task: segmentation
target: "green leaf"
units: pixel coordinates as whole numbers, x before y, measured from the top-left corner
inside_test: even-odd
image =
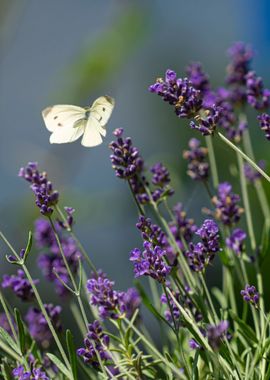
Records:
[[[24,354],[25,352],[25,332],[24,327],[19,310],[16,308],[15,307],[14,312],[16,321],[18,329],[19,339],[21,353]]]
[[[260,248],[260,256],[259,254],[260,266],[264,260],[265,257],[269,250],[270,232],[269,234],[270,226],[268,225],[268,221],[265,221],[264,227],[263,228],[261,241]]]
[[[28,238],[28,240],[24,255],[24,262],[26,262],[28,256],[31,250],[32,246],[33,238],[32,233],[33,232],[29,231]]]
[[[243,320],[236,315],[233,311],[229,310],[229,313],[232,319],[239,325],[240,329],[238,332],[242,334],[248,341],[250,344],[253,343],[258,343],[258,340],[255,333],[250,326],[246,324]]]
[[[21,353],[16,343],[13,339],[8,333],[6,330],[1,327],[0,328],[0,339],[1,339],[9,345],[16,353],[20,355]]]
[[[150,301],[143,287],[139,282],[135,282],[135,285],[141,297],[144,304],[148,309],[157,319],[161,320],[167,324],[168,326],[168,321],[163,317],[153,305]]]
[[[78,378],[77,373],[77,357],[74,344],[73,337],[70,330],[67,330],[66,333],[66,342],[68,350],[69,358],[74,379],[75,380],[79,379]]]
[[[48,357],[57,367],[68,379],[73,379],[73,378],[70,372],[66,367],[61,361],[60,359],[53,354],[49,353],[46,354]]]
[[[201,351],[197,350],[196,351],[193,362],[192,369],[192,380],[199,380],[198,368],[197,366],[200,352]]]
[[[212,294],[213,294],[219,303],[222,309],[226,309],[228,308],[228,304],[226,298],[220,289],[216,287],[215,287],[211,289]]]
[[[6,362],[2,362],[1,367],[0,365],[1,371],[1,375],[3,376],[4,380],[13,380],[14,377],[13,376],[11,371],[10,364],[9,366]]]

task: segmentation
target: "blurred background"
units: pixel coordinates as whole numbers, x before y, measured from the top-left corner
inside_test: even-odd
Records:
[[[126,184],[116,178],[110,164],[108,144],[113,139],[112,132],[116,127],[123,127],[143,155],[148,165],[160,160],[169,168],[176,193],[171,203],[182,202],[189,215],[195,218],[199,225],[202,218],[201,207],[210,205],[205,191],[191,181],[186,175],[186,164],[182,158],[182,152],[193,132],[175,116],[171,109],[157,97],[148,92],[148,86],[168,68],[176,70],[179,76],[185,75],[185,67],[191,61],[200,61],[210,76],[214,88],[223,84],[227,60],[226,51],[233,42],[241,40],[254,46],[256,53],[253,65],[258,74],[265,78],[265,84],[269,86],[270,36],[269,16],[270,4],[267,0],[257,1],[196,1],[133,1],[49,0],[45,2],[0,0],[0,110],[1,130],[0,169],[1,177],[0,198],[1,228],[18,250],[25,245],[28,230],[33,228],[33,221],[40,215],[34,204],[34,197],[27,184],[17,176],[19,168],[29,161],[38,161],[41,170],[46,170],[55,187],[60,191],[61,206],[73,206],[76,210],[76,231],[98,268],[102,268],[116,283],[116,289],[123,289],[132,285],[133,277],[129,255],[130,249],[141,245],[140,237],[135,227],[137,213]],[[91,104],[94,99],[105,93],[116,98],[116,106],[108,126],[108,134],[103,145],[92,149],[83,148],[79,142],[62,145],[50,145],[48,133],[41,117],[41,110],[50,104],[69,103],[84,106]],[[253,117],[250,125],[257,158],[268,158],[269,148]],[[221,160],[221,180],[229,180],[229,165],[232,152],[217,142],[216,150]],[[219,270],[215,267],[210,276],[211,283],[218,283]],[[33,250],[31,264],[34,268],[37,252]],[[1,273],[8,271],[1,260]],[[7,253],[6,248],[1,244],[1,255]],[[43,289],[45,301],[48,293]]]

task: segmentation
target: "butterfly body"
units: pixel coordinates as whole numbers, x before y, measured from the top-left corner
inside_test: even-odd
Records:
[[[70,143],[76,140],[82,136],[81,144],[86,147],[91,147],[96,146],[102,143],[102,137],[106,137],[106,131],[105,127],[110,117],[115,104],[114,99],[108,96],[104,96],[97,98],[91,106],[86,108],[70,105],[56,105],[46,108],[41,112],[47,129],[52,133],[50,137],[50,143]]]

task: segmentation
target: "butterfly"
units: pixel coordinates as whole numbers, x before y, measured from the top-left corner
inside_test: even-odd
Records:
[[[91,107],[82,108],[82,107],[71,105],[56,105],[46,108],[41,112],[47,129],[52,133],[50,136],[50,143],[54,143],[58,144],[65,143],[70,143],[76,140],[82,136],[81,144],[86,147],[93,147],[102,144],[102,136],[106,137],[106,131],[105,127],[112,113],[115,103],[114,99],[108,96],[101,96],[94,101]]]

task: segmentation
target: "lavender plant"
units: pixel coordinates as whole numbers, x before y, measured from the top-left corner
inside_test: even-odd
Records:
[[[117,177],[127,182],[138,211],[138,217],[134,216],[134,222],[142,240],[142,247],[134,247],[130,253],[129,262],[134,271],[134,287],[123,291],[117,290],[116,285],[101,269],[97,269],[76,235],[74,228],[74,208],[60,206],[61,198],[45,172],[41,172],[37,163],[31,162],[19,171],[19,176],[29,183],[41,216],[35,222],[34,234],[30,231],[26,247],[17,252],[2,231],[0,236],[9,251],[6,256],[7,261],[16,268],[16,273],[3,275],[0,299],[2,310],[0,317],[0,341],[1,379],[37,380],[42,379],[76,380],[91,379],[254,379],[259,380],[270,379],[270,347],[269,326],[270,316],[264,290],[266,284],[261,273],[269,246],[270,212],[268,195],[266,191],[270,178],[266,171],[268,161],[256,161],[249,135],[250,123],[246,111],[251,107],[257,112],[258,126],[269,141],[270,131],[270,116],[267,112],[270,104],[270,90],[264,88],[263,80],[251,69],[253,50],[239,41],[229,49],[229,62],[223,87],[215,89],[199,63],[193,63],[186,68],[187,77],[179,78],[173,70],[167,70],[164,79],[160,78],[148,89],[165,100],[180,120],[186,120],[194,135],[183,153],[188,176],[199,184],[209,197],[208,205],[201,204],[203,221],[196,221],[186,214],[185,201],[173,202],[174,192],[168,170],[160,161],[148,169],[138,149],[120,127],[114,131],[115,140],[110,143],[112,167]],[[53,283],[59,303],[65,303],[71,311],[70,325],[65,325],[61,320],[62,307],[42,299],[39,290],[39,279],[34,279],[29,269],[28,260],[35,249],[39,252],[37,263],[46,281]],[[221,173],[215,154],[216,143],[221,143],[236,158],[241,194],[228,179],[230,171]],[[159,339],[150,335],[141,308],[142,304],[149,310],[160,329]],[[207,276],[210,266],[222,269],[222,280],[214,289],[208,285]],[[11,293],[27,305],[19,310],[9,302]],[[255,208],[260,209],[262,222],[255,228]],[[141,284],[142,277],[148,277],[149,287]],[[249,201],[252,191],[254,204]]]

